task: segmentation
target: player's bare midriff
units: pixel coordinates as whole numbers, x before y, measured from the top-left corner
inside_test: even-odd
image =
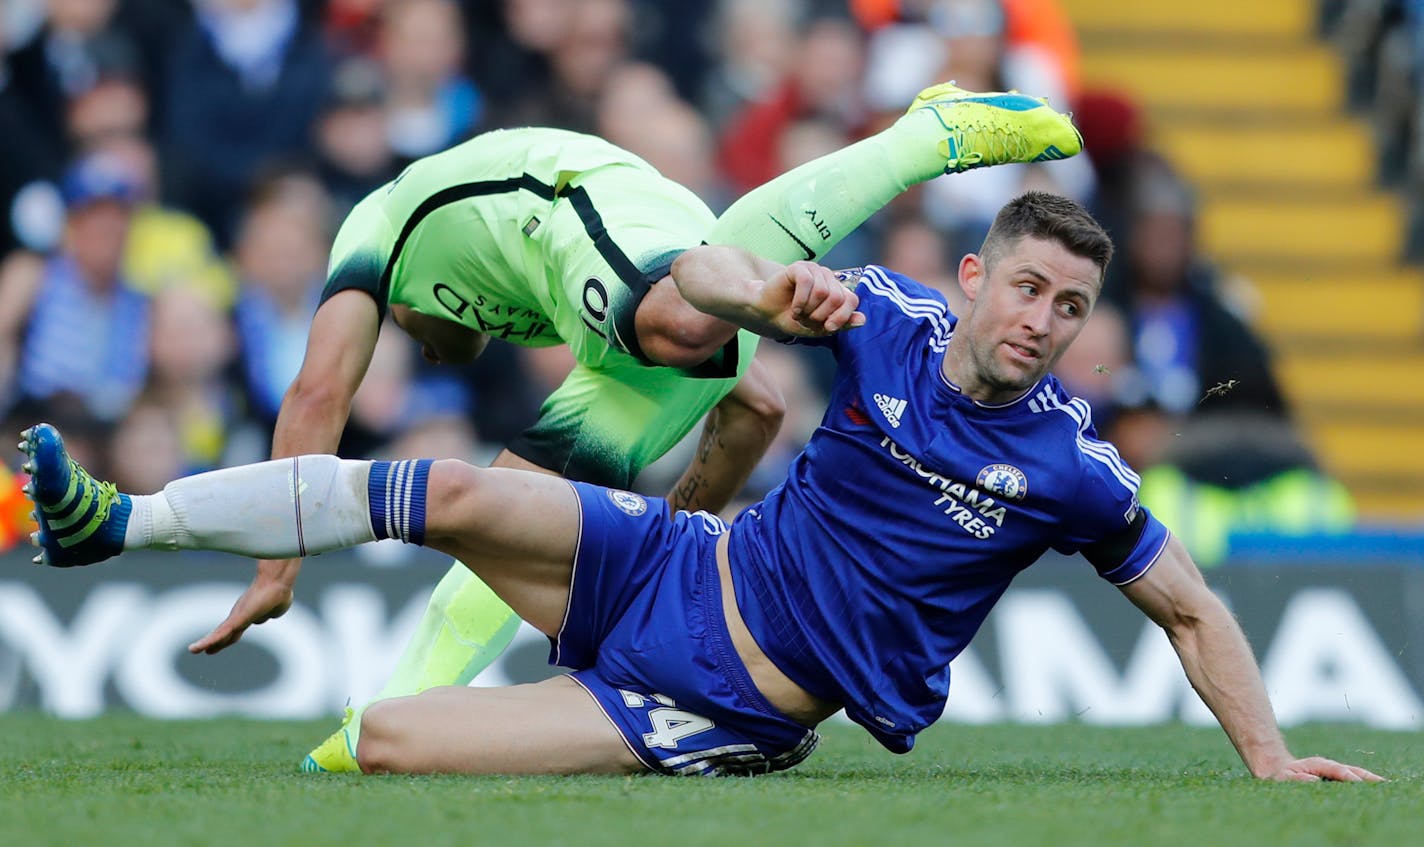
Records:
[[[727,626],[733,645],[757,688],[770,704],[794,721],[812,728],[839,710],[841,705],[814,696],[787,677],[765,654],[747,629],[736,602],[728,553],[730,530],[719,539],[716,552],[722,597],[722,604]]]

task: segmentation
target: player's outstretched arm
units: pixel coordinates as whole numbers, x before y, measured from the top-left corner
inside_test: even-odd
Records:
[[[337,293],[320,306],[312,322],[303,365],[283,399],[273,435],[272,459],[335,452],[349,416],[351,401],[369,366],[379,329],[379,313],[372,296],[356,289]],[[216,653],[238,641],[249,626],[282,616],[293,603],[293,588],[300,569],[300,559],[259,561],[253,582],[237,601],[227,617],[213,630],[188,646],[191,653]]]
[[[1216,717],[1251,773],[1258,778],[1288,781],[1379,781],[1383,778],[1367,770],[1319,757],[1298,759],[1290,753],[1279,731],[1252,651],[1233,615],[1208,587],[1180,541],[1171,536],[1159,560],[1141,578],[1123,587],[1123,593],[1166,631],[1192,685]]]
[[[703,510],[714,513],[722,512],[741,489],[777,434],[786,411],[784,398],[767,368],[755,360],[731,391],[709,413],[693,459],[667,497],[674,510]]]
[[[770,338],[819,337],[864,324],[865,316],[857,310],[858,296],[839,281],[832,270],[811,262],[798,262],[787,266],[765,260],[738,248],[704,245],[683,253],[673,264],[671,274],[684,298],[696,308]]]
[[[638,305],[635,317],[635,328],[639,346],[646,357],[653,363],[676,368],[690,368],[702,364],[715,355],[737,334],[738,326],[697,309],[685,300],[677,285],[665,277],[650,288]]]

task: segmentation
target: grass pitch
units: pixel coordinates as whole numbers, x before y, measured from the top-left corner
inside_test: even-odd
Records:
[[[34,845],[395,844],[406,845],[702,845],[1093,845],[1424,845],[1424,734],[1396,734],[1341,727],[1312,727],[1287,735],[1297,754],[1321,754],[1364,765],[1393,779],[1383,785],[1267,784],[1249,779],[1221,732],[1176,726],[1135,729],[936,726],[922,735],[914,753],[900,758],[882,750],[860,729],[830,725],[821,749],[797,770],[757,779],[364,777],[300,774],[295,767],[300,756],[334,724],[227,721],[166,723],[119,715],[88,722],[64,722],[33,715],[0,715],[0,845]]]

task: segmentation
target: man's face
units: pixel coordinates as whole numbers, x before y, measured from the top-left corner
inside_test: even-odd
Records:
[[[402,305],[392,304],[390,308],[393,319],[404,331],[420,344],[422,357],[431,364],[465,364],[471,362],[481,354],[488,342],[487,335],[451,321],[422,314]]]
[[[1132,266],[1133,293],[1167,297],[1175,294],[1184,286],[1192,258],[1192,224],[1189,216],[1166,211],[1154,211],[1136,215],[1132,225],[1130,259]]]
[[[1029,390],[1047,373],[1080,332],[1101,289],[1101,272],[1093,260],[1073,254],[1055,241],[1026,237],[1009,244],[989,267],[981,257],[971,254],[962,259],[958,276],[971,305],[956,329],[951,356],[946,356],[946,375],[973,399],[990,404],[1010,402]]]
[[[86,279],[97,285],[107,285],[113,282],[119,273],[131,219],[130,207],[120,201],[109,199],[97,199],[72,209],[68,213],[65,232],[65,249],[80,267]]]

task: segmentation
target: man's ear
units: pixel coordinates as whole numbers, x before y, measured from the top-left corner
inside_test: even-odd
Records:
[[[958,269],[958,282],[968,301],[972,302],[976,300],[978,292],[987,274],[987,268],[982,258],[978,254],[968,253],[961,259]]]

